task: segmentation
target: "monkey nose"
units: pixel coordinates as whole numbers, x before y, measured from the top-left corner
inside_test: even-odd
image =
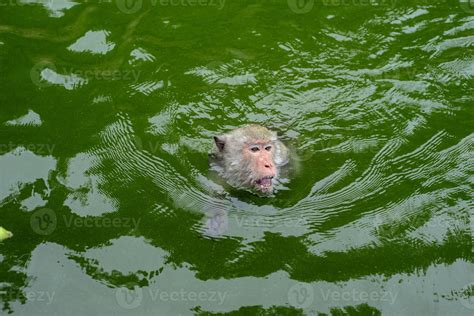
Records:
[[[273,163],[270,161],[264,161],[264,167],[267,169],[274,169]]]

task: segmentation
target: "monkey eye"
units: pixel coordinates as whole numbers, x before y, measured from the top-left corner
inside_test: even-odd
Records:
[[[254,146],[250,147],[250,149],[252,152],[256,152],[259,151],[259,147],[257,146]]]
[[[271,147],[273,146],[269,145],[265,147],[265,150],[269,151],[273,148]]]

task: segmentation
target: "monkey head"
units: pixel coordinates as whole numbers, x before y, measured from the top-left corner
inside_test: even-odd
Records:
[[[221,174],[232,186],[247,188],[265,194],[271,194],[273,191],[273,185],[278,176],[279,171],[279,167],[287,163],[288,159],[286,146],[278,140],[276,132],[271,131],[264,127],[259,125],[249,125],[244,127],[236,129],[223,135],[214,137],[215,145],[214,152],[214,156],[221,167]]]

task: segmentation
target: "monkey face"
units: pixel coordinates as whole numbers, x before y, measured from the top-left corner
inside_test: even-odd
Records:
[[[249,172],[251,181],[251,186],[258,191],[265,193],[271,193],[273,190],[273,180],[277,174],[277,169],[274,160],[274,148],[273,143],[269,142],[268,143],[262,142],[255,142],[257,143],[245,144],[243,149],[244,153],[243,154],[244,158],[248,163]]]
[[[273,184],[277,177],[279,168],[288,162],[288,152],[284,144],[277,139],[276,133],[271,131],[264,127],[259,125],[250,125],[236,129],[223,135],[214,137],[215,144],[214,153],[215,161],[220,165],[221,169],[220,173],[230,184],[236,187],[250,189],[266,195],[273,193]]]

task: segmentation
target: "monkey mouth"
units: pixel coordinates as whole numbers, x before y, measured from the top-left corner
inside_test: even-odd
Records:
[[[267,177],[260,178],[255,181],[255,186],[256,184],[257,188],[263,191],[268,191],[272,186],[272,182],[273,176],[265,176]]]

